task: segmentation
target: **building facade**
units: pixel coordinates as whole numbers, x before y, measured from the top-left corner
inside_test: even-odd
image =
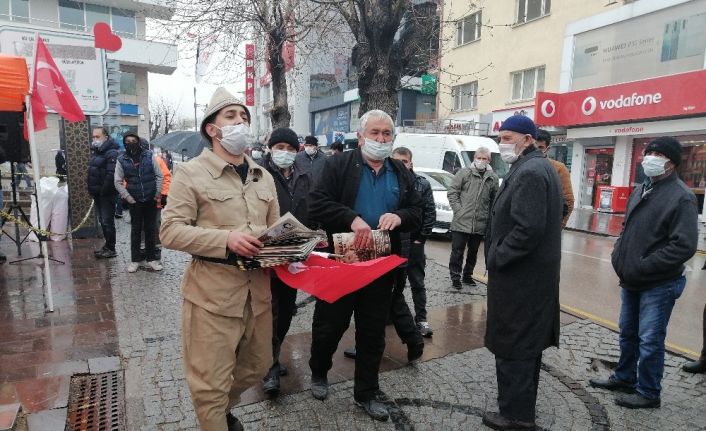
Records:
[[[122,135],[130,131],[145,136],[149,136],[149,99],[147,73],[172,74],[177,68],[177,46],[172,42],[155,41],[147,37],[146,18],[168,19],[174,13],[164,2],[153,0],[95,0],[88,2],[65,0],[0,0],[0,53],[25,56],[31,65],[35,33],[44,40],[92,126],[102,125],[107,127],[112,137],[121,141]],[[54,155],[62,141],[62,120],[57,114],[50,114],[47,119],[48,128],[36,134],[41,171],[44,175],[54,173]],[[122,49],[112,53],[97,49],[93,45],[93,25],[99,22],[109,23],[113,33],[122,39]]]
[[[565,29],[559,91],[537,95],[537,122],[566,130],[567,139],[572,141],[572,182],[578,207],[609,210],[601,193],[612,193],[606,187],[632,187],[645,179],[640,163],[644,149],[649,141],[659,136],[674,136],[683,144],[682,163],[678,170],[680,176],[696,195],[702,206],[706,182],[706,69],[706,0],[642,0],[570,23]]]
[[[548,0],[483,0],[474,2],[443,2],[441,14],[443,24],[441,32],[441,53],[439,65],[439,93],[437,99],[437,111],[440,119],[462,120],[476,123],[479,133],[495,137],[503,120],[513,115],[525,115],[534,119],[534,104],[536,91],[557,91],[560,87],[565,27],[570,22],[618,7],[623,3],[613,0],[592,1],[570,0],[555,2]],[[560,130],[550,130],[554,136],[552,156],[571,166],[571,143]]]

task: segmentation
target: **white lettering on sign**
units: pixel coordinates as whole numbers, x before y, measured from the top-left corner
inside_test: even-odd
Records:
[[[653,104],[659,104],[663,98],[660,92],[652,94],[639,95],[633,92],[631,96],[623,95],[615,99],[604,100],[600,101],[600,105],[601,109],[617,109],[625,107],[637,106]]]

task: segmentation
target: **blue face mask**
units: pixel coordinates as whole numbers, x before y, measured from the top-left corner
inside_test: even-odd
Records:
[[[370,160],[381,161],[390,156],[392,152],[393,142],[384,143],[380,143],[374,140],[369,139],[365,137],[365,143],[361,150],[363,154],[367,156]]]
[[[289,168],[294,162],[297,153],[284,150],[272,150],[272,160],[275,165],[282,169]]]

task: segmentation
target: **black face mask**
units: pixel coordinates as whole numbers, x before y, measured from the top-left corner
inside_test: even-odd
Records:
[[[141,150],[141,148],[139,142],[137,143],[133,143],[129,144],[125,144],[126,152],[132,155],[136,155],[140,154]]]

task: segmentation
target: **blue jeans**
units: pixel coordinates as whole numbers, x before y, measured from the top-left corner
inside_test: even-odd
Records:
[[[683,276],[673,281],[646,291],[638,292],[622,289],[621,296],[622,301],[620,317],[620,330],[619,341],[621,354],[618,365],[614,372],[614,377],[625,382],[635,384],[637,392],[646,398],[655,399],[660,397],[662,379],[664,368],[665,342],[667,325],[676,299],[680,297],[687,281]]]

